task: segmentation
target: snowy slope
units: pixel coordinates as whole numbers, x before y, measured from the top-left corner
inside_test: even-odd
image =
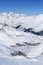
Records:
[[[12,12],[8,13],[0,13],[0,62],[1,64],[0,65],[3,65],[4,62],[4,64],[5,65],[6,61],[8,64],[7,65],[12,65],[12,63],[17,65],[20,65],[20,63],[23,65],[24,62],[24,65],[26,65],[30,64],[31,65],[31,63],[27,61],[32,61],[33,63],[33,65],[34,65],[34,60],[36,62],[37,60],[37,64],[41,61],[39,60],[43,60],[43,14],[38,15],[34,16],[27,16],[23,14],[16,14]],[[4,61],[3,60],[4,58]],[[11,61],[11,64],[10,63]],[[16,63],[17,61],[17,64]]]

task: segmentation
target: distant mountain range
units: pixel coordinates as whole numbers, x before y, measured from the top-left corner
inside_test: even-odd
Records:
[[[12,12],[8,13],[0,13],[0,56],[14,56],[19,55],[24,56],[29,59],[30,58],[35,58],[42,54],[43,52],[43,14],[38,15],[34,16],[29,16],[22,14],[16,14]]]

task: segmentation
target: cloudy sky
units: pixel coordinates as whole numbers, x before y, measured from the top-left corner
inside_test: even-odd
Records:
[[[28,15],[32,15],[43,14],[43,0],[0,0],[0,12],[10,12],[11,11],[16,13],[20,13]]]

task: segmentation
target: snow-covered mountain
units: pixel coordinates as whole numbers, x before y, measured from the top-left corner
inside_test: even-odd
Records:
[[[11,57],[9,58],[14,57],[13,60],[15,57],[19,59],[21,58],[25,59],[24,58],[27,60],[32,59],[39,59],[41,55],[43,58],[42,54],[43,56],[43,14],[38,15],[34,16],[27,16],[23,14],[16,14],[12,12],[8,13],[0,13],[0,58],[3,57]]]

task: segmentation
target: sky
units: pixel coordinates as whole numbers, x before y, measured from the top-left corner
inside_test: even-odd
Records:
[[[13,12],[21,14],[32,15],[34,15],[43,14],[43,0],[0,0],[0,12]]]

